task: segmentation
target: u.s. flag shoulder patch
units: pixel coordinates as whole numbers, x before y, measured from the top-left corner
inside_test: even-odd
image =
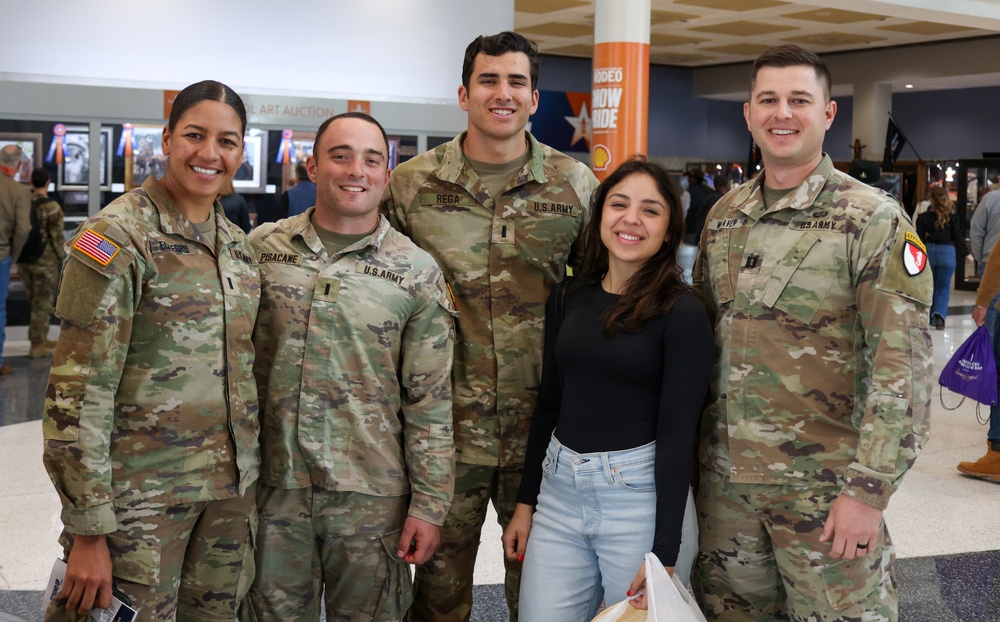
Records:
[[[108,266],[121,250],[119,245],[112,241],[108,238],[92,229],[87,229],[76,241],[72,247],[93,259],[103,266]]]
[[[908,231],[905,234],[905,243],[903,249],[903,262],[906,272],[911,276],[916,276],[922,273],[927,264],[928,258],[926,248],[923,243],[917,235]]]

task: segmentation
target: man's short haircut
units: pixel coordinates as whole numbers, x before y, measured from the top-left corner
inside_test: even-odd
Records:
[[[21,148],[14,144],[9,144],[0,149],[0,166],[15,168],[19,168],[21,163],[22,153]]]
[[[379,122],[371,116],[362,112],[350,111],[330,117],[321,124],[317,131],[313,147],[313,153],[314,157],[319,155],[318,148],[321,138],[328,128],[330,124],[339,119],[346,118],[351,118],[360,119],[374,125],[380,130],[386,145],[386,161],[388,165],[389,150],[387,134]]]
[[[295,171],[296,177],[298,181],[302,181],[309,180],[308,174],[308,170],[304,162],[298,162],[295,167]]]
[[[832,80],[830,72],[826,64],[815,54],[799,46],[792,44],[787,44],[774,47],[766,51],[757,58],[753,65],[750,75],[750,95],[751,99],[755,87],[757,74],[762,67],[780,67],[807,66],[812,67],[823,88],[826,101],[830,101]]]
[[[50,175],[46,169],[40,167],[33,169],[31,176],[31,184],[35,189],[47,188],[50,181]]]
[[[530,63],[530,72],[531,88],[533,92],[537,87],[539,68],[539,62],[537,44],[515,32],[505,31],[492,36],[480,36],[471,42],[466,49],[462,74],[462,83],[468,91],[476,58],[480,53],[489,56],[500,56],[507,53],[523,53],[528,56]]]

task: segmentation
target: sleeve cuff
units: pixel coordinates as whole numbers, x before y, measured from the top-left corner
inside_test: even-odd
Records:
[[[442,526],[452,503],[433,497],[422,493],[413,492],[411,498],[408,515],[437,526]]]
[[[110,503],[86,508],[64,508],[61,514],[61,518],[66,530],[75,535],[103,535],[112,533],[117,530],[117,524],[113,506]]]
[[[891,495],[896,491],[896,486],[874,476],[862,474],[852,470],[843,486],[841,493],[859,500],[881,510],[886,509]]]

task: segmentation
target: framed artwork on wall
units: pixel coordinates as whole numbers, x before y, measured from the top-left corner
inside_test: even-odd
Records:
[[[289,145],[289,157],[287,162],[283,162],[282,167],[282,193],[286,191],[298,181],[295,176],[295,168],[298,163],[305,163],[307,158],[312,155],[316,132],[312,131],[300,131],[296,130],[291,134]],[[281,149],[279,149],[279,158],[282,158]]]
[[[42,133],[13,132],[0,132],[0,149],[14,143],[22,149],[22,159],[20,167],[13,180],[26,184],[30,184],[30,176],[35,167],[42,167]]]
[[[267,147],[267,131],[255,128],[248,128],[244,137],[244,149],[243,158],[234,175],[233,184],[235,189],[244,193],[264,193],[267,177],[266,161]]]
[[[63,163],[58,165],[57,186],[59,190],[88,190],[90,158],[89,126],[67,126],[64,139],[63,156]],[[100,160],[99,189],[103,191],[111,190],[111,166],[113,129],[109,127],[102,127],[100,131],[100,145],[99,156]]]
[[[126,156],[125,171],[125,186],[127,191],[140,186],[149,175],[161,180],[166,171],[167,158],[162,154],[162,139],[163,125],[147,125],[135,124],[132,129],[132,155]]]

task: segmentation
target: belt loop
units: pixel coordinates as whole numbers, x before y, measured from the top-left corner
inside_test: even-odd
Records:
[[[608,452],[601,452],[601,457],[603,469],[607,485],[608,484],[613,484],[614,480],[612,470],[608,456]]]

